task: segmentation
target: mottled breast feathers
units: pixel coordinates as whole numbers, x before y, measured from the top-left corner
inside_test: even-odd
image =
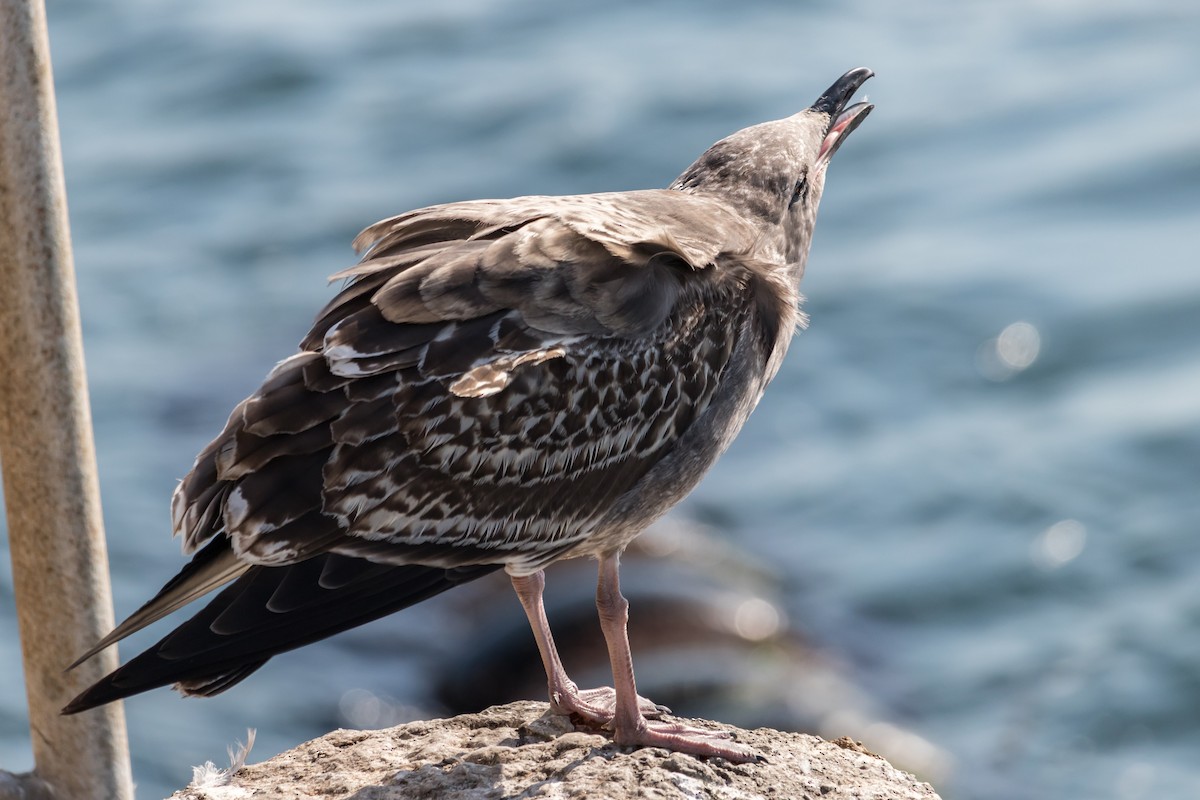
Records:
[[[766,270],[748,269],[745,255],[754,248],[756,230],[713,200],[665,190],[604,195],[459,203],[416,211],[373,225],[355,240],[366,255],[358,265],[334,276],[349,281],[319,315],[297,354],[276,366],[259,390],[235,409],[221,435],[202,452],[173,499],[174,525],[189,553],[222,534],[245,561],[268,564],[290,563],[325,551],[380,561],[453,566],[481,563],[546,563],[587,536],[602,514],[664,456],[709,403],[740,337],[753,336],[764,364],[776,363],[795,322],[796,294]]]

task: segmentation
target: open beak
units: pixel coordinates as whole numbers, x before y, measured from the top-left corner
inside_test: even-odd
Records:
[[[874,107],[871,103],[862,102],[846,107],[849,101],[862,84],[874,74],[869,68],[856,68],[844,74],[811,106],[812,110],[830,115],[830,124],[818,154],[817,164],[822,166],[828,163],[842,142],[866,117]]]

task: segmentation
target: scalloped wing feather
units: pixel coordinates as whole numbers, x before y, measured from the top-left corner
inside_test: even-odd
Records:
[[[500,559],[518,557],[580,535],[608,502],[627,489],[664,453],[707,403],[743,323],[725,317],[751,313],[743,279],[718,267],[724,255],[752,249],[755,230],[715,201],[671,190],[459,203],[410,212],[367,228],[354,242],[367,253],[358,265],[339,274],[350,281],[318,316],[299,353],[279,364],[256,393],[236,409],[224,431],[201,455],[173,498],[175,527],[191,553],[218,534],[228,536],[241,558],[278,565],[363,538],[445,553],[454,548],[495,548]],[[564,517],[562,503],[575,493],[592,499]]]

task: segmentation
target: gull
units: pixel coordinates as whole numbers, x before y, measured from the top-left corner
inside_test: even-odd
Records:
[[[830,158],[874,106],[849,100],[873,72],[859,67],[840,77],[812,106],[786,118],[745,128],[711,146],[666,189],[458,202],[416,210],[371,225],[354,240],[362,261],[334,276],[346,284],[321,311],[297,353],[277,364],[259,389],[235,407],[223,431],[202,451],[172,497],[173,528],[190,560],[157,594],[75,663],[219,588],[209,603],[147,650],[82,693],[63,709],[69,715],[169,683],[186,695],[214,695],[240,682],[275,655],[387,615],[503,567],[528,618],[546,670],[552,710],[611,730],[615,742],[746,762],[760,757],[725,734],[663,719],[664,709],[638,696],[627,633],[628,606],[619,586],[619,555],[632,539],[690,492],[730,444],[778,371],[796,329],[804,325],[799,291]],[[612,665],[613,687],[582,690],[569,678],[558,655],[542,603],[545,567],[578,556],[598,560],[597,609]]]

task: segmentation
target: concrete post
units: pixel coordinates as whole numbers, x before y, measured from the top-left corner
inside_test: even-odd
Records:
[[[133,796],[123,710],[120,703],[73,717],[60,717],[59,708],[77,692],[117,664],[113,649],[68,674],[63,668],[114,625],[64,190],[43,0],[0,0],[0,453],[36,773],[63,800],[102,798],[129,800]]]

